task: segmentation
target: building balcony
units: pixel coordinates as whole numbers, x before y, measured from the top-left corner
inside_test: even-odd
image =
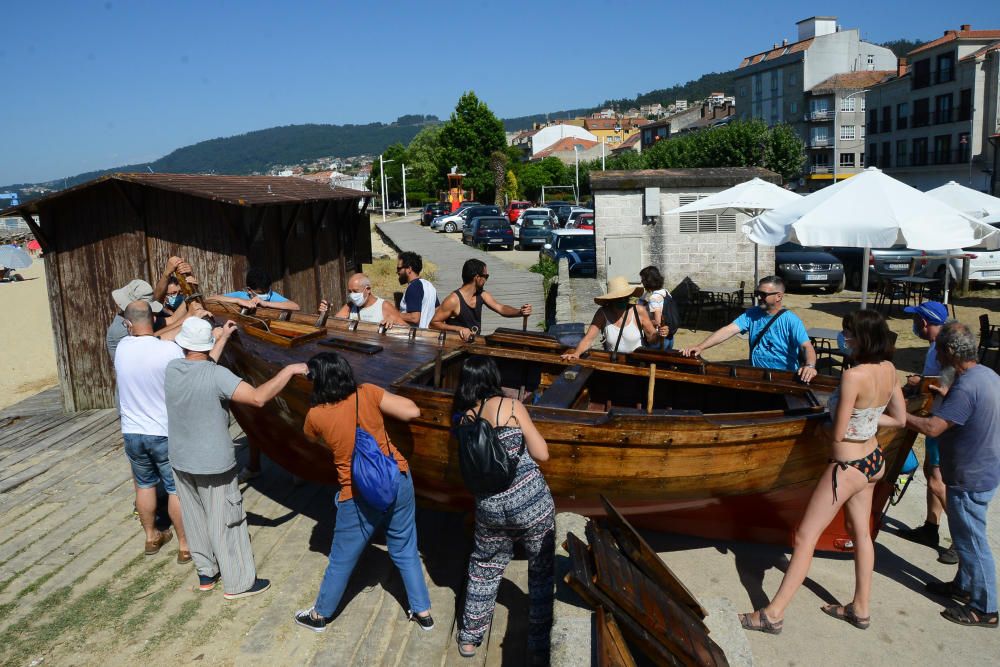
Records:
[[[954,121],[955,114],[953,109],[948,109],[944,110],[940,110],[930,113],[930,120],[931,124],[941,124],[950,123]]]
[[[924,127],[928,125],[930,121],[930,113],[924,112],[926,113],[914,113],[912,117],[912,128]]]
[[[970,155],[967,150],[959,149],[954,150],[936,151],[932,151],[925,153],[918,153],[910,155],[897,155],[894,166],[898,168],[907,167],[918,167],[948,165],[963,164],[969,161]]]
[[[946,70],[938,70],[933,73],[933,79],[935,84],[947,83],[955,80],[955,69],[948,69]]]
[[[891,119],[887,119],[883,118],[880,124],[879,129],[880,133],[888,133],[892,131],[892,124]]]
[[[834,119],[834,110],[814,110],[805,114],[804,119],[806,121],[828,121]]]
[[[808,144],[809,148],[827,148],[833,146],[833,139],[826,137],[814,137],[809,139]]]
[[[832,167],[828,165],[813,165],[809,167],[809,174],[828,174],[832,173]]]

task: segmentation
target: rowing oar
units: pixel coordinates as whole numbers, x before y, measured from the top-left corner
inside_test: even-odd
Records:
[[[331,308],[331,304],[327,303],[327,309],[320,313],[314,325],[317,328],[325,328],[326,324]],[[325,301],[325,299],[321,299],[321,302]]]
[[[187,279],[191,274],[183,274],[176,270],[175,269],[174,275],[184,296],[185,304],[196,300],[204,309],[204,304],[203,295],[199,292],[195,292],[190,283],[188,283]]]
[[[526,363],[522,360],[522,382],[519,389],[518,396],[518,400],[522,401],[525,395],[526,383],[527,367]],[[526,333],[528,320],[528,315],[522,315],[522,332]]]

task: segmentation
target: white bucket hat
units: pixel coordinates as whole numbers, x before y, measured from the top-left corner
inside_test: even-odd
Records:
[[[129,304],[135,301],[145,301],[149,303],[153,313],[158,313],[162,311],[163,307],[161,303],[153,299],[153,288],[147,281],[139,279],[134,279],[124,286],[118,289],[112,291],[112,297],[120,311],[124,311]]]
[[[203,319],[192,317],[185,320],[178,334],[175,339],[175,343],[182,348],[190,351],[203,352],[210,351],[215,344],[215,340],[212,334],[212,325],[207,321]]]

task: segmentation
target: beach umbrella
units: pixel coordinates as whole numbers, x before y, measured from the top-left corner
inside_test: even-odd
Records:
[[[929,190],[927,194],[980,221],[989,224],[995,224],[1000,223],[1000,198],[995,197],[951,181],[945,185]],[[1000,234],[990,236],[987,242],[987,247],[994,250],[1000,248]]]
[[[801,195],[756,177],[750,180],[727,189],[704,197],[683,206],[666,211],[665,215],[711,212],[723,213],[728,210],[739,212],[751,217],[801,199]],[[754,250],[754,281],[756,285],[758,279],[757,254],[758,245],[755,241]]]
[[[864,248],[863,268],[868,266],[871,248],[885,248],[900,243],[911,249],[934,250],[945,248],[960,248],[979,243],[997,230],[885,174],[875,167],[870,167],[855,176],[817,191],[779,208],[761,214],[744,225],[744,231],[754,242],[777,246],[788,241],[795,241],[806,246],[838,246]],[[868,271],[862,269],[862,309],[867,303]]]
[[[0,246],[0,266],[9,269],[23,269],[29,267],[32,263],[32,259],[28,253],[16,246],[10,245]]]

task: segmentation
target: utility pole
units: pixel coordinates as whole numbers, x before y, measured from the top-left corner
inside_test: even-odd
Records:
[[[406,184],[406,169],[405,164],[402,164],[402,178],[403,200],[403,213],[405,217],[407,214],[407,207]]]
[[[574,145],[575,163],[575,199],[576,205],[579,205],[579,145]]]
[[[384,170],[384,162],[383,157],[381,154],[379,158],[380,162],[380,183],[381,197],[382,219],[384,224],[386,221],[386,206]]]

